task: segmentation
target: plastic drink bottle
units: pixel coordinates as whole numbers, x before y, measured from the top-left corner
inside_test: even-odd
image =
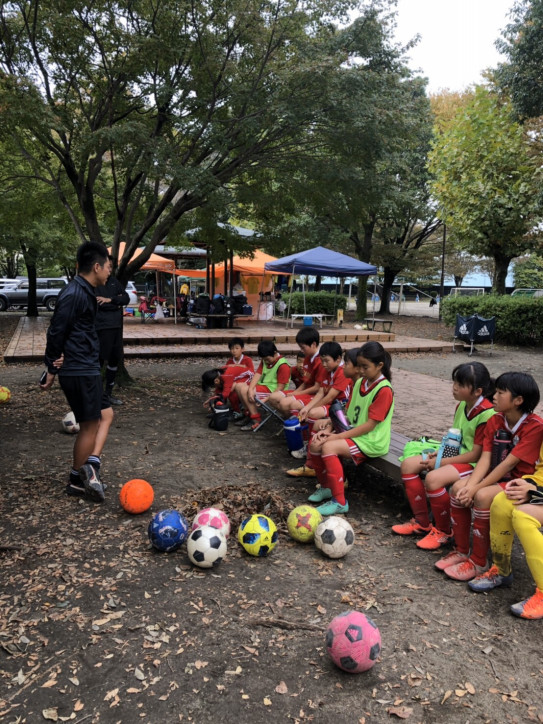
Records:
[[[491,468],[494,469],[507,457],[512,447],[512,436],[506,429],[501,429],[497,431],[493,440],[491,455]],[[502,480],[507,480],[511,479],[511,475],[508,473],[503,476]]]
[[[352,427],[347,418],[342,403],[336,400],[330,405],[329,412],[329,416],[332,422],[332,424],[336,433],[340,433],[352,429]]]
[[[303,432],[302,425],[296,416],[285,420],[283,427],[288,450],[291,451],[300,450],[304,447]]]
[[[437,454],[435,468],[436,469],[440,467],[442,459],[454,457],[460,453],[462,435],[460,430],[456,428],[450,428],[442,440],[442,442]]]

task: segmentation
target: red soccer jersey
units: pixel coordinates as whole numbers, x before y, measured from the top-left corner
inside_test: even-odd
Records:
[[[538,459],[540,450],[543,440],[543,419],[532,413],[527,416],[513,433],[513,446],[510,453],[519,459],[519,462],[511,472],[512,478],[519,478],[533,473]],[[510,432],[503,413],[497,413],[488,420],[485,427],[483,451],[492,452],[493,440],[498,429],[505,429]]]
[[[297,365],[292,365],[290,369],[291,369],[290,376],[291,381],[293,382],[296,389],[304,382],[305,378],[305,372],[298,369]]]
[[[233,365],[244,366],[252,372],[254,372],[254,364],[252,358],[251,358],[244,354],[242,354],[240,358],[236,360],[232,357],[227,360],[226,365]]]
[[[305,373],[305,377],[304,382],[307,388],[312,387],[316,382],[320,382],[320,375],[322,375],[323,369],[320,357],[318,350],[312,357],[308,356],[304,358],[303,368]]]
[[[248,384],[251,380],[253,376],[253,372],[243,365],[230,364],[225,367],[221,373],[222,389],[218,390],[226,399],[230,395],[234,383],[243,381]]]
[[[350,395],[351,385],[351,380],[344,375],[343,365],[341,365],[333,371],[326,370],[323,366],[324,373],[322,377],[321,386],[325,395],[327,394],[330,389],[338,390],[338,394],[335,399],[339,401],[344,401],[348,399]]]
[[[393,403],[393,389],[387,386],[382,388],[377,392],[375,397],[368,410],[368,418],[380,422],[385,420]],[[359,396],[364,397],[372,392],[376,385],[380,383],[385,378],[381,376],[370,385],[367,380],[362,379],[359,390]]]

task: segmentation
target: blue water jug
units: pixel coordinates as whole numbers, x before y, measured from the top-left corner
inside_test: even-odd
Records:
[[[303,431],[306,426],[302,426],[297,417],[291,417],[284,422],[284,430],[288,451],[301,450],[304,446]]]
[[[313,324],[313,317],[311,316],[304,316],[303,319],[303,325],[306,326],[312,326]]]

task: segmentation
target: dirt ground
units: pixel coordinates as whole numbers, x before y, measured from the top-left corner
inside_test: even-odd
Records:
[[[110,485],[103,506],[63,495],[73,438],[59,429],[66,405],[58,386],[49,394],[37,391],[41,365],[0,366],[0,383],[12,389],[12,402],[0,407],[1,462],[0,565],[0,722],[58,721],[132,724],[136,722],[333,722],[337,724],[405,719],[411,722],[543,722],[542,622],[523,621],[508,615],[509,605],[532,593],[532,583],[520,550],[515,548],[516,579],[513,588],[482,595],[472,594],[464,584],[447,581],[432,566],[437,555],[418,550],[412,541],[390,535],[390,526],[408,513],[400,487],[366,467],[350,477],[348,518],[356,533],[356,547],[339,562],[325,558],[311,545],[300,545],[287,536],[285,522],[290,508],[304,502],[314,482],[287,478],[283,471],[294,462],[270,425],[255,436],[232,426],[223,434],[208,430],[198,387],[200,371],[214,365],[210,359],[129,363],[136,384],[120,392],[125,404],[118,408],[104,457],[103,477]],[[226,560],[208,572],[192,567],[184,550],[162,555],[150,547],[146,531],[151,515],[172,506],[191,519],[198,508],[215,503],[230,515],[234,529],[247,513],[265,511],[280,529],[280,543],[267,559],[249,558],[231,535]],[[356,676],[341,672],[329,661],[323,641],[328,621],[352,607],[368,613],[381,629],[382,655],[372,670]],[[141,476],[153,484],[156,497],[150,512],[131,517],[120,508],[117,494],[124,481]],[[398,355],[394,365],[448,379],[452,367],[450,355]],[[501,350],[492,358],[493,373],[500,364],[541,373],[539,351]],[[423,336],[425,322],[417,320],[411,334]],[[10,335],[0,317],[0,345]]]

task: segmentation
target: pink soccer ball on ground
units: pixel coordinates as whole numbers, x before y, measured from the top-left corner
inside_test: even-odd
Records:
[[[229,519],[225,512],[215,507],[209,507],[198,512],[195,517],[192,524],[192,530],[195,530],[204,526],[210,526],[217,529],[223,534],[225,538],[228,538],[231,528]]]
[[[335,617],[331,622],[326,633],[326,644],[327,650],[333,662],[344,671],[351,673],[359,673],[368,670],[373,667],[381,651],[381,637],[378,627],[371,618],[358,611],[349,611]]]

